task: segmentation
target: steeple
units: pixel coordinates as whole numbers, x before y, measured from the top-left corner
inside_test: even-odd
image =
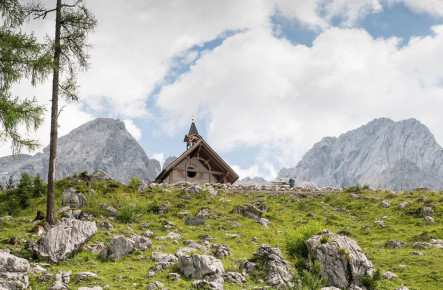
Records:
[[[187,146],[187,150],[188,149],[193,146],[196,142],[202,139],[202,138],[199,134],[195,124],[195,122],[194,113],[192,116],[192,121],[191,126],[187,135],[185,135],[184,142],[186,142]]]

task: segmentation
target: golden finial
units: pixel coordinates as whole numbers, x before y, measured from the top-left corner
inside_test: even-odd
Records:
[[[192,114],[192,122],[196,121],[195,120],[195,116],[196,115]]]

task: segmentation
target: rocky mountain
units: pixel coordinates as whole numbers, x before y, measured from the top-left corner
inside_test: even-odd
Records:
[[[241,180],[236,182],[236,184],[251,185],[253,184],[258,185],[262,185],[269,184],[269,182],[263,178],[261,177],[256,177],[252,178],[248,177],[246,177]]]
[[[169,157],[165,160],[163,164],[162,169],[163,170],[178,158],[174,156],[171,156]]]
[[[89,122],[77,128],[68,134],[58,139],[57,167],[56,178],[59,179],[78,173],[85,171],[92,173],[99,169],[103,170],[115,179],[121,182],[128,182],[132,176],[138,176],[141,180],[152,181],[160,172],[160,165],[158,161],[153,159],[149,159],[144,151],[138,143],[126,129],[123,121],[104,118],[100,118]],[[49,145],[43,151],[32,156],[23,154],[17,157],[9,156],[0,158],[0,180],[3,184],[11,175],[15,180],[19,179],[22,172],[27,172],[32,175],[40,174],[43,178],[47,179],[49,154]]]
[[[333,137],[324,138],[309,150],[295,168],[284,168],[280,170],[278,177],[287,177],[292,176],[298,181],[305,181],[312,182],[321,187],[326,186],[346,186],[355,185],[357,181],[362,184],[366,183],[375,188],[389,188],[395,190],[406,190],[421,186],[426,186],[433,189],[443,189],[443,150],[427,127],[415,119],[411,119],[395,122],[386,118],[376,119],[361,127],[341,135],[337,138]]]

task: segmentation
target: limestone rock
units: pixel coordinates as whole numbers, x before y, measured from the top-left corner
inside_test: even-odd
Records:
[[[71,187],[63,192],[62,199],[62,206],[68,206],[72,208],[75,207],[80,208],[88,204],[86,198],[83,193],[77,191],[75,188]]]
[[[188,278],[197,278],[199,279],[206,276],[216,274],[221,274],[225,273],[223,265],[221,261],[211,256],[194,254],[190,256],[183,255],[178,258],[178,267],[181,272]]]
[[[432,207],[428,206],[424,206],[420,208],[420,215],[424,217],[427,216],[431,216],[433,214],[434,210]]]
[[[110,176],[104,171],[100,169],[96,170],[91,176],[91,181],[111,181],[113,180],[111,176]]]
[[[97,274],[90,272],[80,272],[76,273],[77,280],[79,281],[90,278],[98,278]]]
[[[30,266],[27,260],[15,256],[6,252],[0,251],[0,289],[23,289],[29,287],[29,279],[27,273],[30,269]]]
[[[81,248],[85,244],[94,237],[97,232],[97,228],[95,222],[82,221],[75,219],[63,219],[61,223],[49,229],[47,233],[35,243],[28,244],[28,250],[35,253],[41,258],[46,258],[56,263],[57,263],[68,258]]]
[[[221,290],[225,289],[223,288],[224,280],[222,276],[218,274],[217,274],[209,276],[204,279],[206,280],[200,280],[196,281],[191,284],[193,288],[202,289]]]
[[[255,221],[266,228],[268,228],[271,222],[267,219],[263,218],[260,218]]]
[[[163,283],[162,283],[159,281],[155,281],[153,282],[148,284],[147,289],[147,290],[151,290],[160,289],[164,287]]]
[[[387,271],[383,273],[382,276],[386,279],[390,280],[398,277],[397,276],[397,275],[389,271]]]
[[[307,240],[306,244],[310,255],[313,259],[318,260],[323,266],[323,270],[322,274],[328,277],[327,286],[331,286],[343,288],[353,285],[360,286],[361,285],[361,278],[367,275],[373,276],[374,268],[372,264],[355,241],[345,236],[341,236],[325,230],[320,234],[316,235]],[[324,243],[321,242],[323,236],[328,236],[328,242]]]
[[[153,246],[151,241],[150,239],[143,236],[139,236],[135,234],[132,234],[130,237],[131,240],[134,241],[134,247],[139,249],[143,251],[146,251],[149,247],[149,250]]]
[[[430,216],[425,216],[424,219],[425,222],[433,223],[434,222],[434,218]]]
[[[412,247],[412,248],[421,250],[428,249],[428,246],[427,245],[420,242],[415,242]]]
[[[264,282],[268,285],[274,288],[281,289],[286,289],[292,287],[294,287],[292,271],[290,270],[288,262],[284,260],[281,251],[277,248],[273,248],[266,244],[262,244],[253,254],[255,259],[255,263],[260,264],[267,273]],[[255,268],[255,265],[248,265],[246,266],[252,269]]]
[[[151,256],[152,259],[158,262],[175,262],[178,260],[177,257],[171,254],[166,254],[155,252],[153,252]]]
[[[248,282],[246,280],[246,279],[241,273],[237,272],[226,272],[223,276],[224,280],[226,283],[235,284],[240,284]]]
[[[403,248],[405,247],[405,243],[403,241],[397,240],[390,240],[386,242],[385,245],[386,248]]]
[[[185,224],[188,225],[203,225],[205,223],[206,219],[206,217],[202,215],[197,215],[199,216],[190,217],[185,220]]]
[[[214,248],[214,254],[217,258],[222,259],[226,258],[228,256],[233,254],[230,251],[228,246],[224,244],[214,244],[213,243],[212,248]]]
[[[242,205],[236,206],[233,210],[233,212],[250,218],[257,219],[261,217],[264,213],[264,212],[253,205],[249,204],[250,205]]]
[[[391,203],[392,202],[388,201],[384,200],[384,201],[381,202],[383,203],[380,203],[379,207],[385,208],[390,207]]]
[[[2,216],[4,217],[0,217],[0,222],[12,222],[13,220],[14,219],[10,216]]]
[[[107,249],[103,250],[101,254],[103,258],[115,259],[119,259],[124,257],[126,256],[133,250],[135,243],[133,240],[125,238],[126,237],[120,236],[116,236],[112,238],[110,243]]]

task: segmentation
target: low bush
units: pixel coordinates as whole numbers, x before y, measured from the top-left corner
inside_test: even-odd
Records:
[[[311,237],[318,233],[324,228],[324,224],[317,222],[312,222],[307,224],[302,225],[295,230],[295,232],[286,234],[285,239],[285,243],[284,248],[291,257],[303,257],[308,258],[308,250],[306,245],[306,241]]]

